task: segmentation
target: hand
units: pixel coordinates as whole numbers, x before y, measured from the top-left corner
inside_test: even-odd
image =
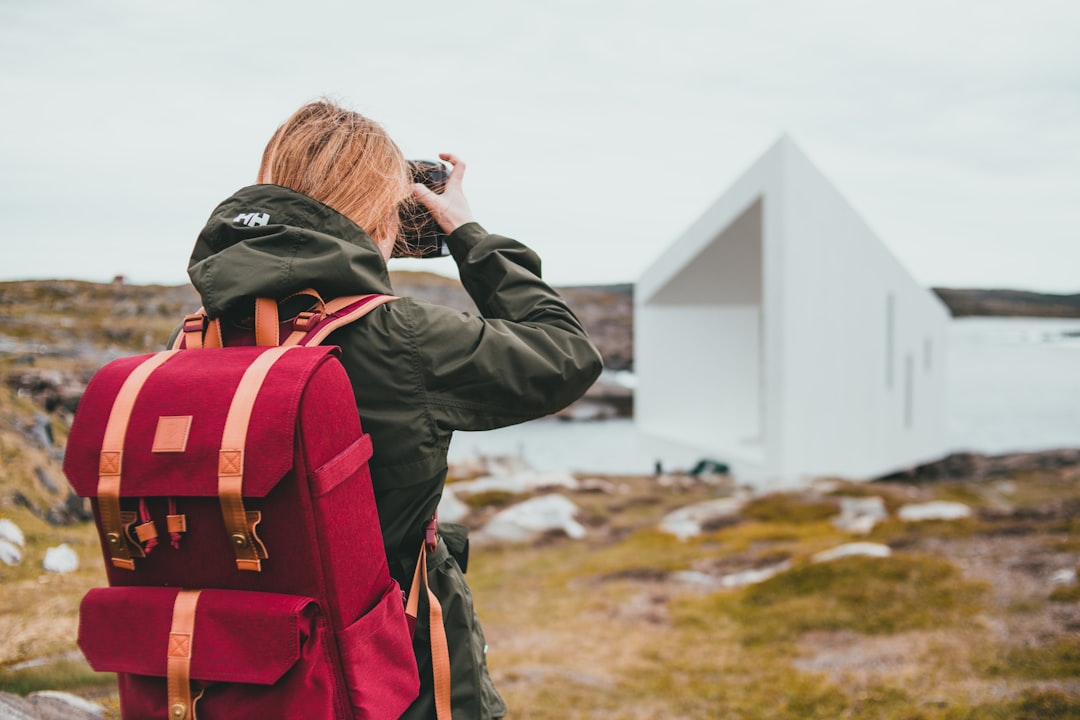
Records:
[[[474,221],[471,209],[462,189],[463,176],[466,168],[465,163],[458,157],[450,153],[440,153],[439,157],[452,165],[452,169],[442,194],[436,194],[420,182],[413,185],[413,196],[430,211],[441,228],[449,234],[462,225]]]

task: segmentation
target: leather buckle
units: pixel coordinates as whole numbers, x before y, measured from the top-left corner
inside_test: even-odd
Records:
[[[208,316],[198,313],[185,316],[182,329],[184,333],[202,333],[207,326],[208,320]]]
[[[323,317],[322,312],[304,311],[296,315],[293,321],[293,329],[300,332],[307,332],[315,326]]]

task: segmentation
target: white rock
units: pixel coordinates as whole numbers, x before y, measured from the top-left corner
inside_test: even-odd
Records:
[[[46,718],[58,720],[95,720],[104,718],[104,708],[70,693],[54,691],[38,691],[30,694],[27,698],[32,703],[42,718]]]
[[[469,513],[469,507],[457,497],[453,490],[453,486],[445,486],[438,508],[438,516],[440,520],[444,520],[448,522],[461,522]]]
[[[0,539],[0,560],[9,566],[18,565],[22,560],[22,554],[21,550],[18,546],[6,539]]]
[[[528,471],[502,476],[486,476],[469,481],[453,483],[455,493],[461,495],[493,491],[500,491],[518,494],[539,490],[555,488],[578,489],[580,483],[570,474],[553,472],[543,473]]]
[[[813,562],[827,562],[846,557],[861,556],[884,558],[891,556],[891,548],[883,544],[867,542],[856,542],[842,545],[816,554],[812,556]]]
[[[1053,573],[1050,579],[1051,584],[1056,585],[1064,585],[1066,586],[1075,584],[1077,581],[1077,572],[1075,568],[1068,568],[1059,570]]]
[[[79,560],[77,555],[73,549],[65,543],[55,547],[49,548],[46,552],[43,564],[45,570],[57,573],[67,573],[77,570],[79,566]]]
[[[5,540],[18,547],[25,547],[25,542],[24,534],[20,529],[11,519],[0,519],[0,540]]]
[[[560,530],[573,539],[583,538],[587,532],[583,526],[572,518],[578,511],[577,506],[563,495],[552,494],[530,499],[497,513],[483,530],[483,536],[493,539],[511,541],[524,541],[537,534],[552,530]]]
[[[659,527],[661,531],[674,535],[682,540],[701,534],[703,526],[720,519],[733,517],[738,514],[746,503],[746,499],[742,497],[727,497],[694,504],[675,510],[664,517],[661,521]]]
[[[841,497],[841,514],[832,520],[833,525],[843,531],[858,534],[868,534],[878,522],[887,518],[887,512],[883,498],[876,496],[871,497]]]
[[[972,512],[970,507],[959,502],[936,501],[927,503],[911,504],[902,506],[898,513],[900,519],[907,522],[913,522],[931,520],[954,520],[967,518],[971,516]]]
[[[778,574],[789,569],[791,565],[790,561],[785,561],[781,563],[763,568],[747,570],[722,576],[719,580],[720,586],[724,588],[735,588],[758,583],[765,581]]]

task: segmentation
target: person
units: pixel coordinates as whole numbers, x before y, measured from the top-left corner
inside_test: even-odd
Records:
[[[336,330],[325,343],[341,346],[341,360],[353,386],[357,408],[375,449],[370,469],[391,575],[408,590],[426,527],[438,506],[448,471],[447,452],[454,430],[484,430],[515,424],[558,411],[582,395],[599,374],[603,363],[577,317],[541,276],[540,258],[522,243],[488,232],[475,220],[462,187],[466,164],[452,153],[439,156],[453,167],[441,195],[413,182],[403,154],[378,123],[326,100],[305,104],[277,129],[265,149],[255,185],[241,189],[218,206],[195,242],[188,273],[208,315],[225,319],[251,316],[253,297],[286,298],[300,289],[313,288],[324,298],[373,293],[393,294],[387,264],[400,234],[400,210],[415,201],[428,208],[444,231],[462,283],[480,311],[480,317],[407,297],[383,305],[361,320]],[[452,715],[456,720],[504,717],[507,710],[488,673],[484,638],[459,562],[447,548],[445,536],[429,559],[429,584],[442,604],[450,654]],[[422,682],[420,695],[403,718],[435,718],[426,614],[421,611],[413,643]],[[457,534],[456,550],[466,545]]]

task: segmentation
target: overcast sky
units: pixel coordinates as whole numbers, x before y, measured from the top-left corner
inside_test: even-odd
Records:
[[[188,253],[205,218],[219,201],[254,179],[262,148],[276,126],[302,103],[325,94],[382,122],[410,158],[451,150],[469,162],[466,184],[476,216],[490,230],[522,239],[542,254],[546,278],[559,285],[634,281],[780,134],[787,132],[921,283],[955,287],[1012,287],[1057,292],[1080,292],[1080,2],[1040,0],[751,2],[610,0],[351,2],[77,0],[0,0],[0,211],[4,236],[0,278],[67,277],[106,281],[121,273],[134,282],[184,283]],[[445,260],[418,266],[451,273]]]

